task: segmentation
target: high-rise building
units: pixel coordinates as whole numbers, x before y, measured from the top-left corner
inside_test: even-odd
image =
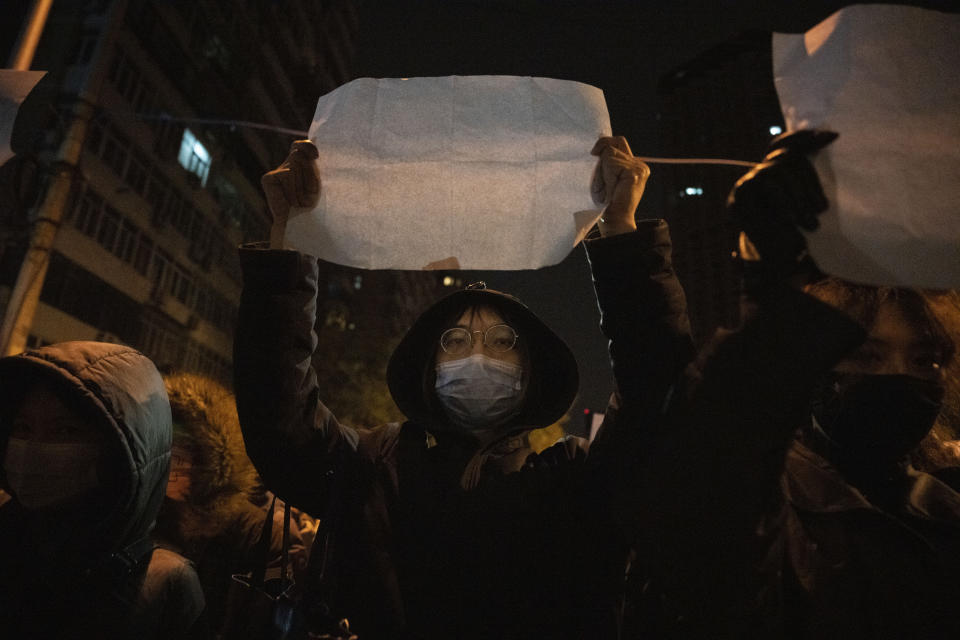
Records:
[[[658,88],[660,147],[676,157],[719,158],[759,161],[763,156],[770,139],[782,130],[783,122],[773,82],[769,33],[750,32],[706,51],[689,62],[661,77]],[[686,292],[694,334],[699,343],[708,340],[717,327],[733,327],[739,320],[739,270],[731,255],[736,246],[737,233],[725,209],[726,199],[736,180],[748,170],[743,167],[708,165],[669,165],[656,167],[662,183],[663,210],[670,224],[674,245],[674,264]]]
[[[306,130],[318,96],[352,78],[358,18],[354,4],[348,0],[318,3],[307,0],[216,2],[209,0],[61,0],[54,4],[32,67],[50,72],[34,93],[19,149],[24,166],[39,167],[37,198],[3,198],[0,213],[0,308],[5,307],[49,183],[67,174],[72,183],[51,253],[49,267],[27,344],[32,345],[75,339],[118,341],[138,347],[164,369],[193,370],[229,380],[235,315],[241,287],[236,248],[242,241],[267,239],[269,220],[259,184],[260,175],[283,160],[294,134],[270,128]],[[6,167],[4,193],[17,193],[30,177]],[[76,162],[63,161],[65,144],[77,146]]]

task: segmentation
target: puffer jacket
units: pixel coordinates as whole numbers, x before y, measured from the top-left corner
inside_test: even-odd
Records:
[[[443,300],[423,314],[395,351],[387,373],[392,396],[409,421],[368,429],[342,425],[321,402],[311,358],[314,351],[318,261],[296,252],[241,249],[244,280],[235,346],[235,369],[238,409],[248,451],[268,487],[291,503],[336,524],[336,536],[328,567],[330,604],[335,614],[348,617],[361,638],[604,638],[616,632],[611,620],[622,579],[627,542],[617,536],[609,490],[631,464],[617,458],[634,425],[656,415],[690,355],[690,338],[682,293],[671,268],[669,235],[664,221],[648,221],[636,232],[587,243],[602,315],[601,328],[610,340],[616,387],[608,416],[589,458],[548,466],[526,465],[530,429],[548,425],[566,412],[577,389],[576,363],[565,344],[517,301],[507,303],[532,351],[527,401],[514,425],[478,455],[475,441],[443,427],[444,416],[424,397],[422,377],[440,333],[439,318],[451,305]],[[482,454],[479,484],[468,491],[462,487],[463,473]],[[452,295],[479,301],[498,293],[462,291]]]
[[[160,375],[149,358],[126,346],[92,342],[67,342],[0,359],[0,459],[5,453],[14,411],[26,392],[36,383],[45,383],[79,407],[108,433],[108,451],[116,460],[115,473],[99,479],[108,503],[103,517],[94,521],[87,512],[59,512],[53,515],[27,511],[13,499],[0,508],[0,625],[5,637],[28,638],[79,637],[140,638],[184,638],[197,629],[204,602],[195,571],[185,559],[170,551],[154,548],[150,535],[165,492],[170,461],[171,431],[170,408]],[[6,476],[1,474],[0,481],[8,489]]]

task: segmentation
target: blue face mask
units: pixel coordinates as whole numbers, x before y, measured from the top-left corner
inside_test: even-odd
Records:
[[[484,429],[502,422],[516,414],[520,407],[522,396],[522,367],[478,354],[436,365],[436,383],[435,388],[439,401],[448,415],[456,424],[471,429]]]

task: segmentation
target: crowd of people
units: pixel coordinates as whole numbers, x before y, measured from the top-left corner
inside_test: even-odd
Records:
[[[161,375],[147,357],[126,346],[91,342],[59,343],[0,360],[0,483],[8,495],[0,510],[0,629],[10,637],[431,639],[436,638],[960,638],[960,504],[955,353],[958,294],[852,284],[821,272],[807,252],[803,232],[814,233],[827,203],[809,159],[836,135],[802,130],[776,138],[767,157],[736,184],[727,209],[742,230],[738,251],[744,264],[744,321],[696,351],[664,219],[634,219],[650,171],[622,137],[601,137],[591,152],[599,158],[594,187],[606,205],[594,236],[585,242],[615,383],[602,425],[593,442],[567,435],[545,448],[532,437],[567,413],[580,386],[576,360],[564,341],[518,299],[477,282],[434,303],[414,323],[391,355],[386,381],[405,422],[357,427],[341,423],[323,403],[313,360],[320,263],[313,257],[283,248],[284,227],[291,207],[315,204],[322,188],[314,144],[298,140],[284,163],[262,179],[274,223],[269,242],[239,249],[244,281],[235,340],[234,393],[198,375]]]

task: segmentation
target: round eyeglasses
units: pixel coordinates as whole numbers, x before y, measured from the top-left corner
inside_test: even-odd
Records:
[[[470,352],[474,344],[473,336],[480,333],[483,337],[483,345],[492,351],[498,353],[505,353],[513,349],[519,336],[513,328],[505,324],[497,324],[491,326],[484,331],[470,331],[461,327],[450,328],[443,332],[440,338],[440,345],[444,352],[451,355],[462,355]]]

